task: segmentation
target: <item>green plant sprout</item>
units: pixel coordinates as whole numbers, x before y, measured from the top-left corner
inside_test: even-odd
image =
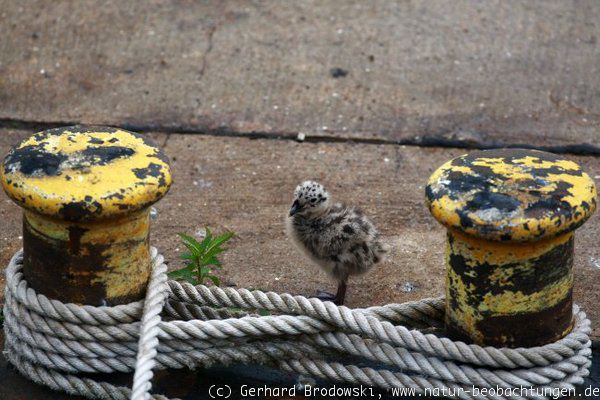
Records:
[[[221,263],[216,256],[226,250],[222,245],[234,236],[234,232],[227,232],[219,236],[213,238],[212,232],[206,227],[206,235],[202,242],[198,242],[194,237],[181,233],[178,234],[182,240],[188,251],[181,254],[180,258],[187,261],[186,266],[180,269],[172,271],[168,273],[169,278],[186,281],[194,285],[200,285],[209,280],[216,286],[220,286],[221,282],[219,278],[213,274],[212,268],[218,269],[222,269]],[[256,312],[261,316],[266,316],[271,315],[271,311],[264,309],[257,309]],[[235,313],[245,311],[240,308],[226,308]]]
[[[217,257],[221,253],[226,250],[222,245],[234,236],[234,232],[227,232],[221,235],[214,237],[209,229],[206,227],[206,237],[200,242],[191,236],[181,233],[178,234],[182,240],[188,251],[181,254],[180,258],[187,261],[186,266],[182,268],[168,273],[169,278],[173,279],[186,281],[194,285],[200,285],[210,280],[215,286],[220,286],[221,282],[219,278],[213,274],[213,269],[222,269],[221,264]]]

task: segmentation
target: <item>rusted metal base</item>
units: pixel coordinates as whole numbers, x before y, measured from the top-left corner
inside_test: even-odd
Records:
[[[573,237],[572,233],[537,242],[527,243],[495,242],[476,238],[454,231],[449,231],[447,259],[448,268],[447,283],[447,330],[458,338],[463,339],[468,338],[477,344],[503,347],[534,346],[552,342],[567,334],[572,329]]]
[[[34,290],[49,297],[62,301],[100,306],[121,304],[142,299],[144,295],[151,268],[148,237],[149,231],[149,212],[146,210],[121,219],[83,223],[75,223],[56,220],[30,212],[25,212],[23,221],[24,249],[24,276]]]

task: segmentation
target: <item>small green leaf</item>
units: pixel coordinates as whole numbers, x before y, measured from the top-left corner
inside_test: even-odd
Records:
[[[190,262],[186,264],[186,267],[184,267],[185,269],[192,270],[196,268],[197,264],[194,262]]]
[[[200,246],[200,244],[197,240],[190,236],[182,233],[178,233],[184,244],[192,253],[197,252],[195,253],[200,253],[202,249]]]
[[[201,266],[200,271],[202,275],[206,275],[210,273],[211,271],[212,270],[208,267],[202,267]]]
[[[207,250],[207,252],[211,251],[212,249],[216,248],[220,249],[220,245],[231,239],[234,235],[233,232],[226,232],[226,233],[220,236],[219,236],[212,241],[210,246]]]
[[[178,234],[182,239],[184,241],[193,244],[197,243],[197,240],[193,237],[184,233],[178,233]]]
[[[198,250],[192,245],[186,242],[183,243],[190,252],[192,254],[197,254],[198,252]]]
[[[217,258],[214,256],[204,260],[203,263],[205,265],[212,265],[216,267],[220,267],[221,265]]]
[[[199,245],[201,254],[203,254],[206,250],[209,245],[210,245],[211,237],[207,235]]]
[[[205,244],[205,245],[211,242],[212,240],[212,233],[208,227],[206,227],[205,230],[206,233],[205,234],[204,240],[201,242]]]
[[[213,275],[209,275],[208,278],[212,281],[215,286],[220,286],[221,282],[219,278],[218,277]]]
[[[167,274],[168,277],[173,279],[177,279],[183,275],[185,273],[181,272],[185,270],[181,269],[179,270],[169,271]]]
[[[168,273],[168,277],[173,279],[186,281],[194,285],[197,285],[198,283],[193,274],[193,272],[187,269],[179,269],[181,270],[172,271]]]
[[[195,258],[194,255],[188,252],[185,252],[179,255],[179,257],[180,259],[185,260],[193,260]]]
[[[214,246],[211,244],[206,250],[204,254],[205,257],[209,257],[213,255],[216,255],[224,251],[226,249],[224,249],[219,246]]]
[[[231,239],[234,235],[234,233],[232,232],[227,232],[219,236],[213,241],[213,245],[217,245],[217,246]]]
[[[271,314],[272,313],[268,310],[264,309],[258,309],[257,312],[260,316],[270,316]]]

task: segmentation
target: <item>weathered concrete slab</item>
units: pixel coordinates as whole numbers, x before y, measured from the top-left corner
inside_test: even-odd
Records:
[[[288,2],[110,2],[30,1],[3,1],[0,10],[0,104],[0,119],[45,122],[62,121],[122,125],[149,129],[282,134],[305,134],[431,143],[445,142],[479,146],[522,142],[540,146],[589,143],[600,145],[597,132],[600,125],[599,21],[600,3],[590,0],[576,2],[550,1],[481,2],[441,0],[430,2],[397,1],[353,2],[322,1]]]
[[[224,284],[296,294],[313,295],[317,289],[334,289],[334,284],[312,264],[301,257],[284,235],[284,220],[295,185],[303,179],[313,178],[323,182],[337,200],[360,206],[372,217],[393,249],[390,260],[370,273],[351,282],[347,298],[349,306],[363,306],[405,301],[444,294],[444,231],[431,216],[424,205],[424,184],[432,171],[447,160],[462,153],[458,150],[362,144],[298,143],[290,141],[252,140],[245,138],[218,138],[206,136],[152,134],[172,158],[174,181],[171,191],[157,206],[159,216],[151,233],[151,241],[166,257],[172,267],[181,266],[177,256],[183,249],[176,234],[180,232],[193,233],[206,226],[218,231],[231,230],[237,233],[223,257],[224,269],[222,275]],[[576,271],[575,298],[584,308],[593,321],[595,338],[600,338],[600,253],[597,245],[600,234],[600,218],[597,213],[578,232],[576,243]],[[0,217],[2,221],[0,263],[5,266],[10,256],[21,246],[20,210],[5,197],[0,202]],[[571,157],[579,162],[600,185],[600,157]],[[9,145],[28,135],[25,131],[1,130],[0,135],[0,154],[5,154]]]

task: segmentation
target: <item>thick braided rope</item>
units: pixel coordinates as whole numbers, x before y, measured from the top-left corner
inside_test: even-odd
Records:
[[[473,396],[467,390],[473,387],[501,387],[570,388],[582,383],[591,363],[590,320],[575,306],[575,327],[569,335],[554,343],[537,348],[515,349],[484,347],[457,342],[436,335],[409,328],[430,330],[443,326],[444,300],[439,298],[363,309],[352,309],[298,296],[228,288],[197,286],[167,280],[162,257],[152,248],[154,268],[145,301],[114,307],[98,307],[64,304],[35,293],[22,278],[20,252],[13,257],[6,271],[5,310],[6,349],[8,358],[22,373],[34,381],[55,389],[94,398],[147,400],[153,368],[192,368],[253,362],[272,365],[285,370],[344,382],[389,388],[413,388],[422,393],[428,388],[453,389],[461,399],[484,398],[505,399],[503,396]],[[77,377],[78,372],[114,372],[135,372],[133,390]],[[380,370],[333,362],[344,355],[359,356],[378,363]],[[261,308],[275,315],[261,317],[251,313]],[[534,394],[520,398],[547,398]],[[154,399],[165,399],[157,394]]]
[[[166,276],[167,268],[162,255],[158,255],[156,248],[151,248],[151,256],[155,265],[153,269],[151,278],[146,293],[141,323],[139,343],[132,388],[131,400],[146,400],[150,398],[149,392],[151,388],[152,370],[155,366],[155,359],[157,354],[159,326],[163,305],[168,295],[166,282],[168,277]]]

